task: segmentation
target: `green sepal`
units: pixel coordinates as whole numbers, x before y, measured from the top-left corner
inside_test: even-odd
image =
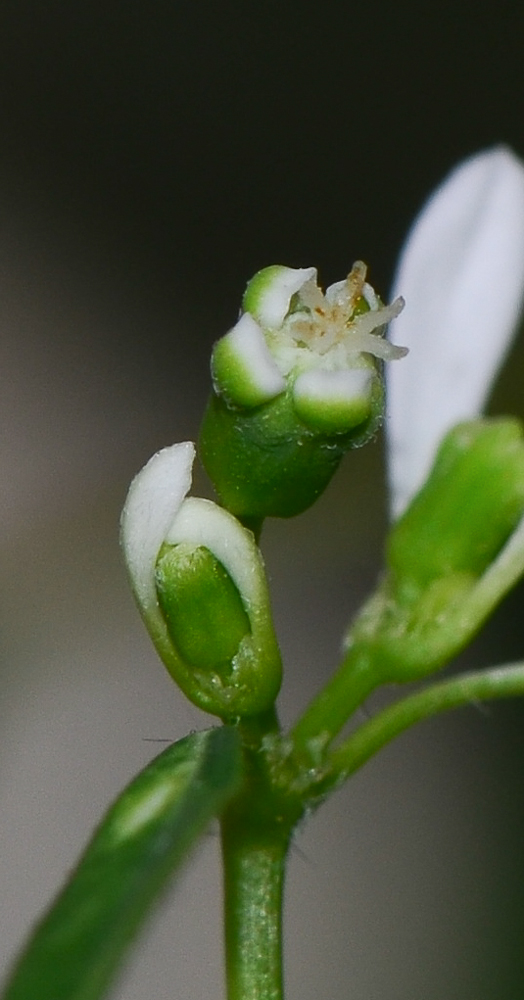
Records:
[[[51,908],[41,920],[15,966],[2,994],[2,1000],[98,1000],[105,995],[134,938],[155,902],[187,857],[188,852],[213,818],[219,815],[238,788],[242,777],[241,755],[237,732],[228,727],[191,735],[172,745],[146,767],[123,792],[106,814],[66,885]]]
[[[347,643],[354,661],[364,665],[372,689],[379,684],[415,681],[433,673],[445,665],[464,648],[484,622],[468,614],[467,603],[476,579],[469,574],[453,574],[447,577],[435,580],[411,602],[398,600],[391,578],[387,577],[373,596],[364,606],[348,634]]]
[[[327,434],[314,431],[298,418],[292,396],[292,386],[270,402],[251,410],[230,409],[225,400],[213,394],[208,404],[201,429],[199,444],[201,459],[223,505],[238,517],[246,519],[257,519],[269,516],[290,517],[301,513],[314,503],[327,486],[346,452],[365,443],[375,431],[381,419],[383,389],[377,377],[374,381],[374,396],[370,414],[361,424],[342,434]]]
[[[231,345],[227,337],[222,337],[214,346],[211,361],[211,368],[213,381],[231,404],[247,407],[257,406],[265,401],[266,395],[258,386],[249,365],[245,364],[243,359],[238,357],[238,353]]]

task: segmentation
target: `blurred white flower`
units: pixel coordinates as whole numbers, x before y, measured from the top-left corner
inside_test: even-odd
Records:
[[[409,347],[410,354],[398,365],[387,366],[387,425],[391,514],[396,518],[425,481],[441,438],[456,423],[479,416],[516,330],[524,294],[524,165],[508,148],[498,147],[471,157],[457,167],[428,200],[414,224],[401,255],[394,284],[394,296],[402,292],[407,308],[390,324],[390,339]]]

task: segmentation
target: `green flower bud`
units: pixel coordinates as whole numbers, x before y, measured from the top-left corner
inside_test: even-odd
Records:
[[[465,573],[477,578],[485,571],[516,526],[524,509],[524,449],[522,427],[516,419],[498,419],[459,424],[443,440],[428,480],[391,531],[387,548],[387,562],[396,579],[398,588],[427,587],[432,581],[458,573]]]
[[[228,721],[261,713],[273,704],[281,684],[281,661],[273,627],[263,563],[253,535],[230,514],[207,499],[185,498],[190,486],[194,448],[190,442],[157,452],[133,481],[122,515],[122,543],[136,600],[154,643],[166,667],[188,698],[201,708]]]
[[[445,664],[469,642],[491,612],[524,571],[524,442],[522,426],[514,419],[474,421],[456,426],[444,439],[427,482],[392,529],[387,546],[388,575],[351,630],[348,643],[363,647],[384,681],[416,680]]]
[[[308,507],[326,487],[345,452],[368,441],[381,421],[384,403],[382,362],[403,356],[405,349],[393,347],[383,339],[387,323],[402,310],[402,299],[384,308],[366,280],[366,267],[358,261],[346,280],[330,286],[323,295],[316,282],[316,270],[272,266],[258,273],[248,285],[243,301],[244,311],[235,327],[214,346],[211,363],[214,391],[204,419],[200,441],[203,462],[225,507],[245,519],[296,515]]]

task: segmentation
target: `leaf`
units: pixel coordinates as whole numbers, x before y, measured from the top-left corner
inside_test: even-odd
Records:
[[[191,735],[172,745],[148,765],[128,786],[105,815],[70,879],[47,914],[42,919],[17,963],[2,995],[2,1000],[98,1000],[107,990],[136,932],[163,888],[185,859],[189,850],[212,818],[218,814],[237,788],[241,777],[240,751],[236,731],[225,727]]]

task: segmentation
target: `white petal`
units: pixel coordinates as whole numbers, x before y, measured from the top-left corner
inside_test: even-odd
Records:
[[[325,404],[343,404],[364,399],[368,404],[372,378],[372,371],[367,368],[359,368],[330,371],[317,368],[300,374],[294,384],[293,393],[295,400],[306,401],[320,405]]]
[[[407,302],[404,311],[390,326],[390,338],[410,348],[409,357],[387,368],[389,461],[392,513],[397,517],[426,478],[440,440],[453,424],[479,415],[516,329],[524,292],[524,166],[507,148],[499,147],[470,158],[453,171],[431,197],[413,226],[401,257],[395,281],[395,295],[401,292]]]
[[[216,390],[230,398],[233,404],[240,406],[257,406],[283,392],[286,384],[268,347],[261,327],[249,313],[244,313],[235,325],[216,345],[212,357],[212,372]]]
[[[245,313],[239,320],[233,329],[227,335],[232,346],[242,360],[256,384],[261,394],[268,398],[277,395],[285,389],[285,382],[269,350],[261,328],[249,314]]]
[[[316,280],[317,271],[314,267],[296,269],[278,265],[266,268],[255,276],[249,284],[246,299],[248,311],[252,313],[263,328],[276,329],[280,327],[289,309],[291,299],[307,282]]]
[[[155,565],[160,548],[179,509],[191,485],[191,475],[195,452],[193,442],[185,442],[163,449],[154,455],[132,481],[123,511],[121,522],[121,540],[128,569],[136,599],[146,620],[158,614],[154,574]]]
[[[373,374],[373,369],[365,368],[336,370],[316,369],[302,372],[296,379],[293,389],[294,408],[298,416],[307,426],[320,433],[333,434],[344,433],[358,426],[370,417]]]

